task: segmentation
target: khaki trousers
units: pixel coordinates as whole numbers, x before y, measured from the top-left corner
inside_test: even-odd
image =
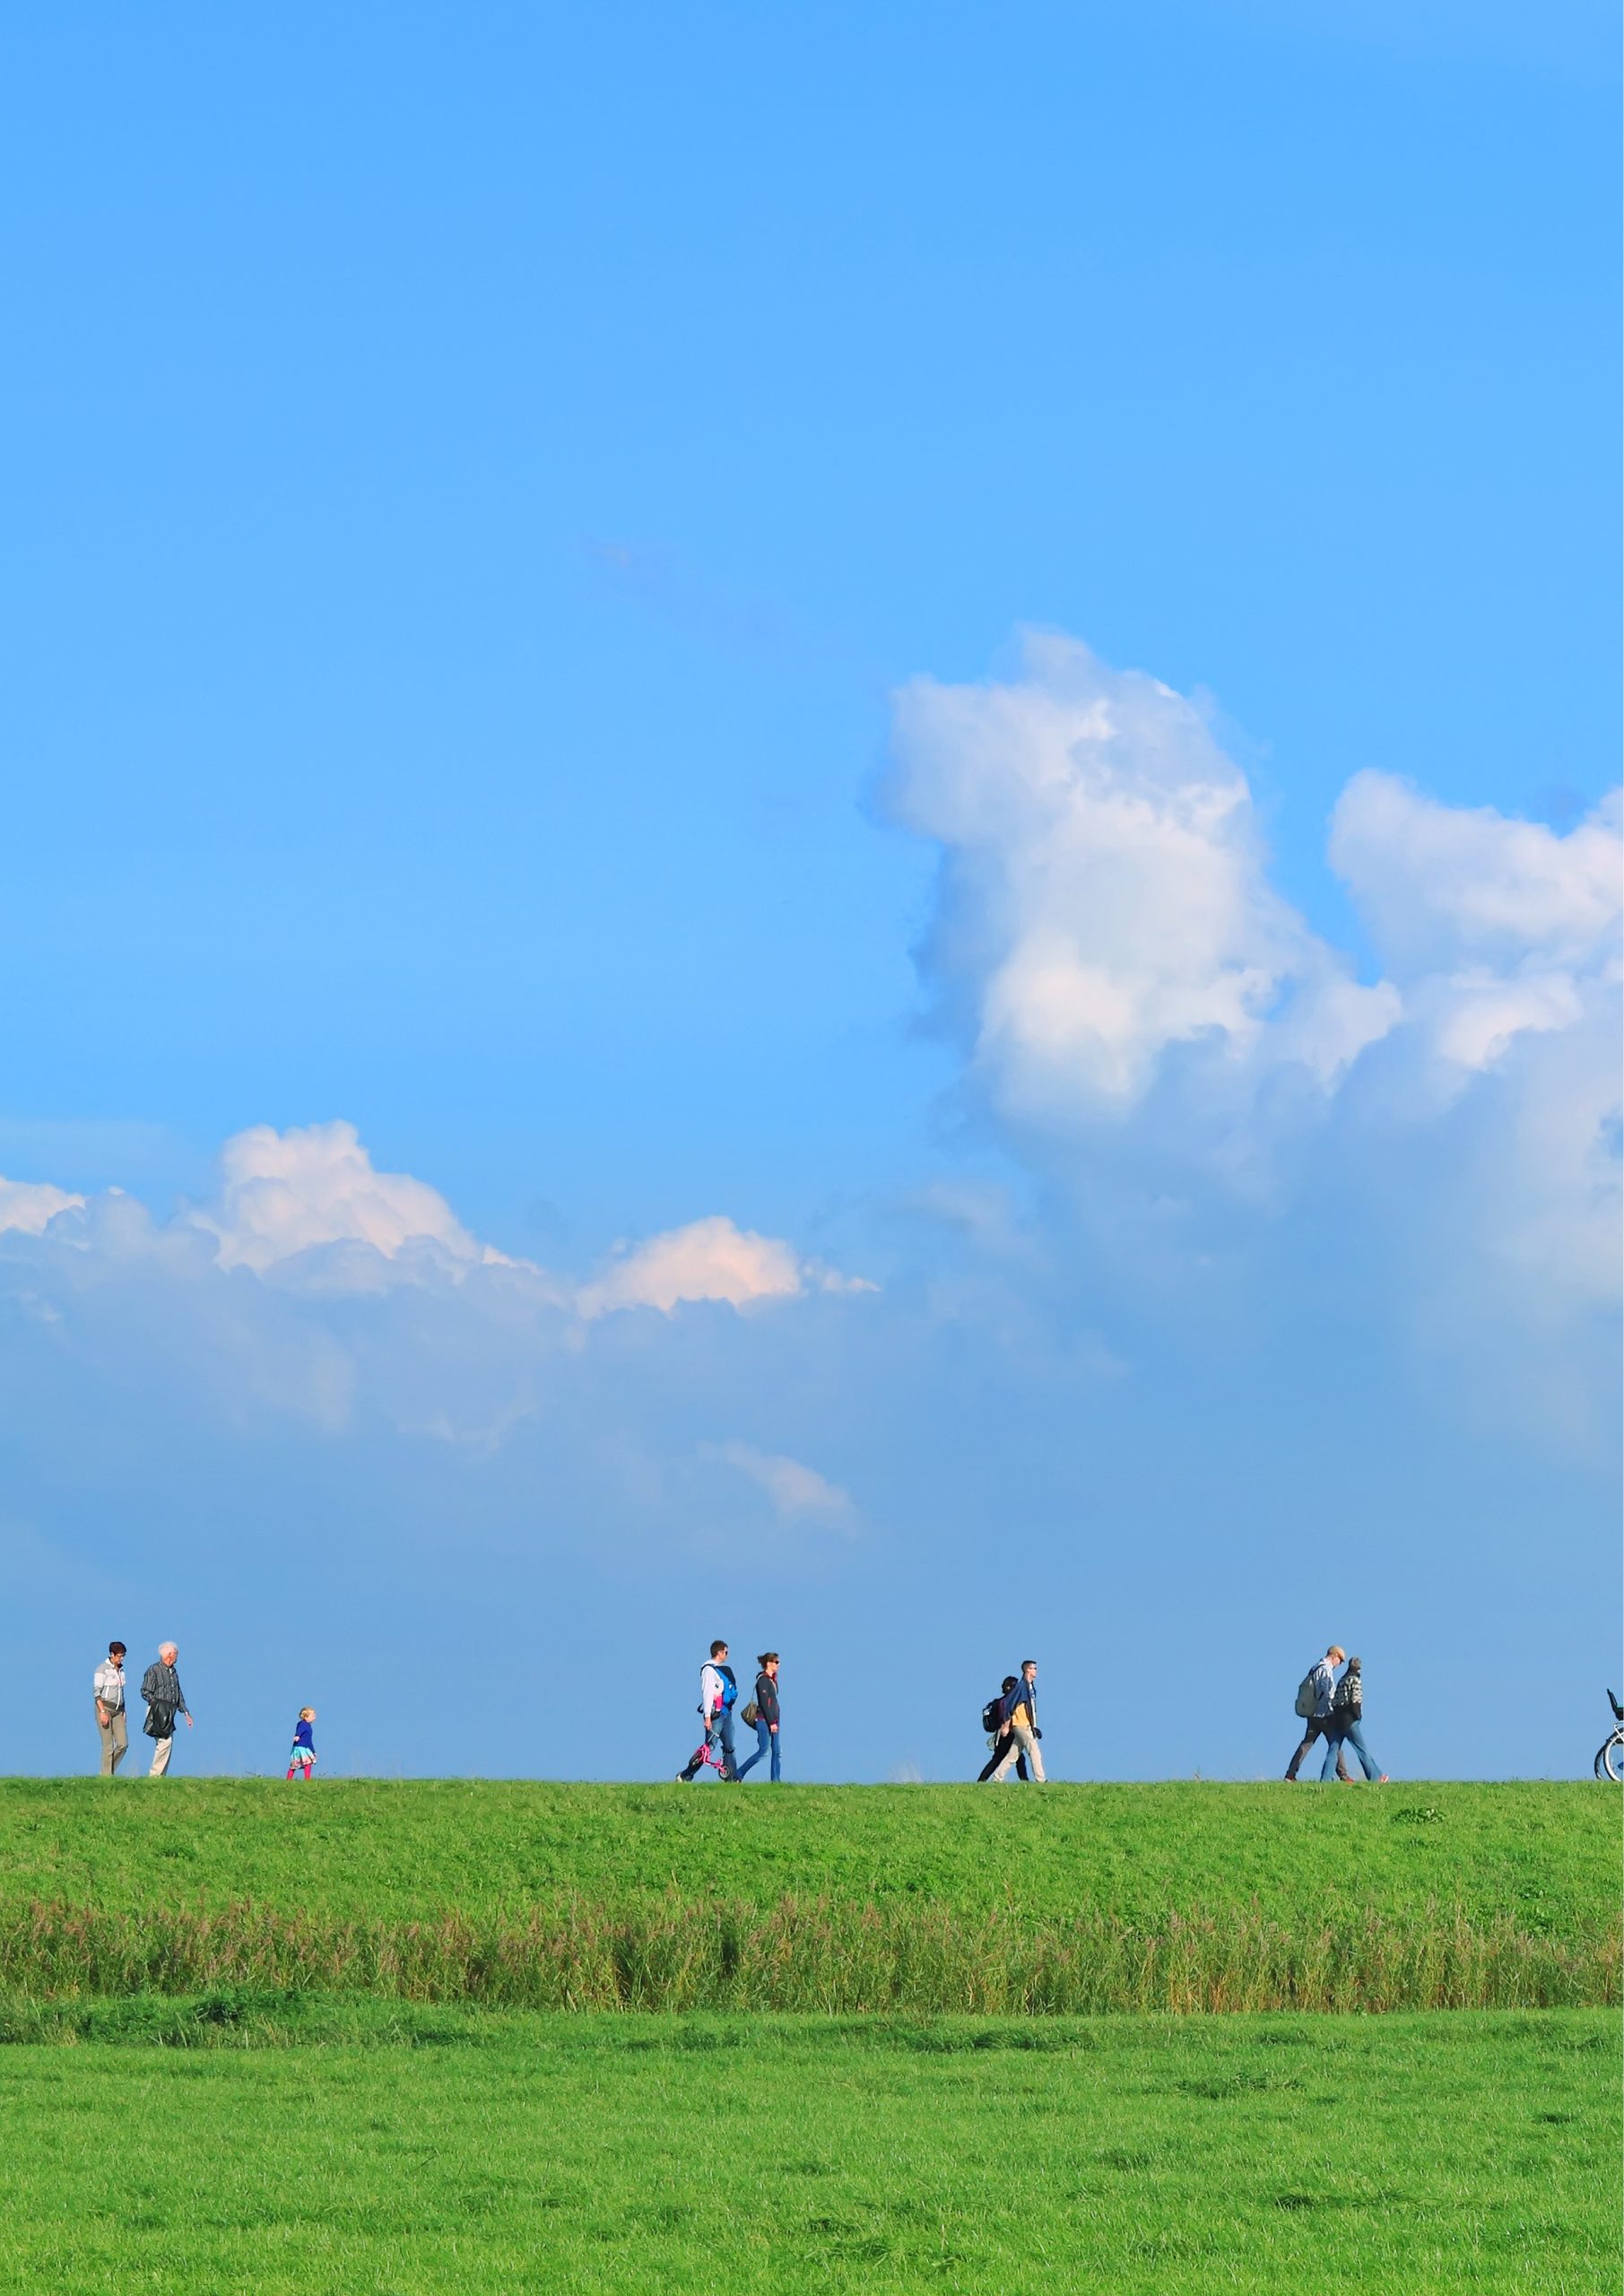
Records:
[[[156,1739],[153,1742],[153,1753],[148,1775],[156,1778],[165,1774],[169,1766],[174,1744],[174,1733]]]
[[[1018,1723],[1012,1726],[1011,1743],[1003,1757],[992,1774],[991,1782],[1002,1782],[1024,1752],[1032,1782],[1042,1783],[1046,1782],[1040,1750],[1033,1732],[1028,1726]]]
[[[107,1722],[103,1724],[100,1709],[95,1709],[100,1745],[100,1776],[112,1777],[127,1749],[127,1726],[126,1710],[122,1709],[111,1712]]]

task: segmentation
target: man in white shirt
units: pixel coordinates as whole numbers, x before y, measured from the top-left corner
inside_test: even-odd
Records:
[[[113,1777],[128,1747],[124,1664],[126,1647],[119,1640],[109,1642],[108,1657],[96,1668],[93,1677],[94,1703],[100,1744],[100,1776]]]
[[[711,1643],[709,1657],[701,1667],[699,1711],[706,1735],[682,1770],[677,1773],[678,1782],[691,1783],[700,1768],[708,1763],[717,1769],[720,1782],[736,1782],[736,1764],[733,1731],[733,1708],[737,1695],[735,1677],[728,1662],[729,1645],[720,1638]]]

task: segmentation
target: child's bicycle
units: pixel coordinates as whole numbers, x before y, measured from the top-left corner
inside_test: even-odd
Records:
[[[1611,1735],[1596,1753],[1594,1768],[1596,1779],[1624,1782],[1624,1707],[1610,1689],[1607,1693],[1615,1718],[1615,1726]]]

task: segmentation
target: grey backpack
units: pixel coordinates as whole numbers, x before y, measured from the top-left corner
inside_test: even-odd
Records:
[[[1307,1719],[1314,1716],[1318,1701],[1318,1686],[1315,1669],[1303,1678],[1296,1697],[1294,1710],[1298,1717]]]

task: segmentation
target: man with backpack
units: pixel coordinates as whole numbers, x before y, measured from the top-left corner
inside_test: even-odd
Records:
[[[1004,1700],[1018,1685],[1018,1677],[1012,1675],[1003,1678],[1000,1693],[986,1702],[981,1712],[981,1723],[990,1748],[989,1759],[978,1775],[977,1782],[988,1782],[1012,1743],[1012,1735],[1003,1718]],[[1023,1752],[1017,1755],[1016,1770],[1019,1779],[1027,1783],[1029,1775]]]
[[[1333,1644],[1301,1681],[1294,1709],[1306,1724],[1305,1735],[1291,1759],[1285,1775],[1286,1782],[1294,1782],[1305,1755],[1318,1738],[1332,1738],[1337,1734],[1332,1719],[1335,1690],[1335,1667],[1345,1660],[1346,1654],[1342,1647]],[[1337,1752],[1337,1774],[1344,1779],[1347,1775],[1339,1746]]]
[[[1036,1712],[1036,1661],[1022,1661],[1020,1678],[1003,1696],[1001,1708],[1010,1740],[992,1772],[991,1782],[1001,1782],[1021,1756],[1029,1768],[1032,1782],[1046,1783],[1046,1772],[1038,1743],[1041,1736]]]
[[[684,1769],[677,1773],[677,1782],[692,1782],[699,1769],[708,1763],[717,1769],[719,1782],[737,1782],[732,1718],[737,1700],[737,1682],[728,1663],[728,1643],[719,1639],[711,1642],[709,1657],[701,1669],[699,1712],[706,1735]]]

